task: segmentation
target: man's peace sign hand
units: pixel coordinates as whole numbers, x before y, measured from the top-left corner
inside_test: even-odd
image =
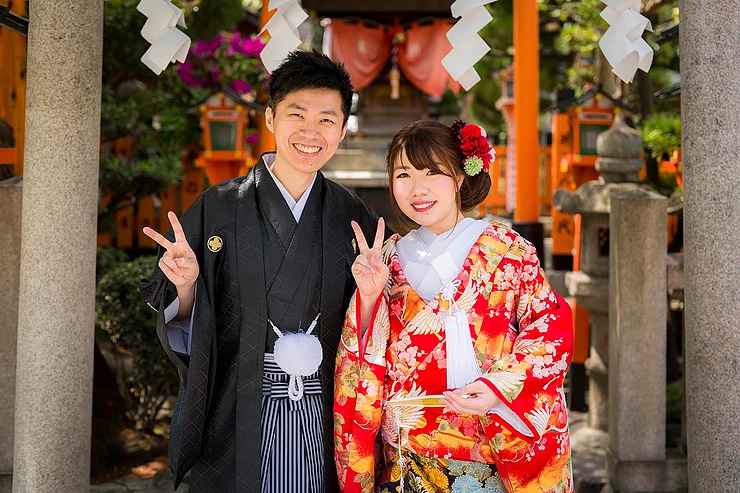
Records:
[[[187,289],[194,285],[199,275],[199,267],[196,256],[188,243],[182,227],[176,215],[170,211],[168,217],[173,229],[175,242],[171,242],[159,233],[151,228],[147,227],[143,228],[143,232],[154,241],[166,250],[165,254],[161,258],[158,265],[165,275],[179,290],[183,288]]]
[[[352,266],[351,270],[356,282],[361,297],[371,303],[381,294],[387,282],[389,274],[389,270],[383,261],[381,251],[383,243],[385,230],[383,218],[379,219],[375,238],[372,247],[369,246],[359,225],[354,221],[350,222],[352,226],[360,253],[356,258]]]

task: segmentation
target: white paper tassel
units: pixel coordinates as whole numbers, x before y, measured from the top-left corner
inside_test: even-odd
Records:
[[[137,5],[137,10],[146,16],[147,20],[140,33],[151,46],[140,60],[158,76],[169,64],[176,61],[185,62],[191,42],[189,37],[177,28],[178,26],[186,28],[183,12],[167,0],[143,0]]]
[[[442,60],[442,64],[452,78],[459,82],[465,90],[469,90],[481,80],[474,68],[475,64],[491,49],[478,33],[482,29],[493,19],[484,6],[497,0],[456,0],[451,7],[452,18],[461,18],[447,33],[447,37],[454,49]]]
[[[646,72],[650,69],[653,59],[653,50],[650,46],[642,37],[645,30],[653,31],[650,21],[640,14],[640,0],[601,0],[608,6],[601,12],[601,17],[609,24],[609,28],[601,39],[599,45],[606,58],[616,75],[622,80],[629,83],[633,80],[638,68]]]
[[[270,40],[260,53],[260,57],[268,72],[271,73],[280,66],[290,52],[296,49],[301,43],[298,28],[309,16],[301,7],[299,0],[270,0],[268,9],[272,10],[278,9],[264,27],[260,34],[266,31],[270,33]]]

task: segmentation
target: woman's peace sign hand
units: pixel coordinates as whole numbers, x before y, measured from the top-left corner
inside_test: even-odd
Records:
[[[376,299],[382,292],[387,282],[389,274],[389,270],[383,261],[381,251],[383,243],[385,230],[384,219],[379,219],[375,238],[372,247],[369,246],[359,225],[354,221],[351,222],[360,254],[356,258],[352,266],[351,270],[362,298],[371,302]]]
[[[165,254],[161,258],[158,265],[165,275],[179,290],[183,288],[191,288],[195,283],[199,274],[199,267],[196,256],[188,243],[182,227],[176,215],[170,211],[168,217],[173,229],[175,242],[171,242],[161,234],[151,228],[147,227],[143,228],[143,232],[154,241],[166,250]]]

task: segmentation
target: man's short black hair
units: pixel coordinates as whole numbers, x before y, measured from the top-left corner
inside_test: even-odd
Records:
[[[327,56],[318,52],[295,51],[290,53],[286,59],[272,74],[269,81],[269,105],[274,111],[279,102],[283,100],[289,93],[304,89],[328,89],[337,91],[341,94],[345,125],[350,115],[353,91],[350,76],[341,64],[334,62]]]

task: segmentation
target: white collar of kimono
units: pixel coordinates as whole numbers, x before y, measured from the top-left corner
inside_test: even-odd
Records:
[[[411,287],[428,303],[441,291],[453,281],[460,271],[471,248],[489,225],[487,221],[464,218],[451,230],[438,235],[423,227],[410,232],[398,241],[397,249],[401,266]]]
[[[296,201],[288,191],[286,187],[282,183],[273,172],[272,169],[276,155],[273,153],[263,155],[263,160],[268,171],[292,213],[296,221],[299,222],[306,205],[307,201],[316,179],[317,173],[314,173],[314,176],[311,182],[298,200]]]

